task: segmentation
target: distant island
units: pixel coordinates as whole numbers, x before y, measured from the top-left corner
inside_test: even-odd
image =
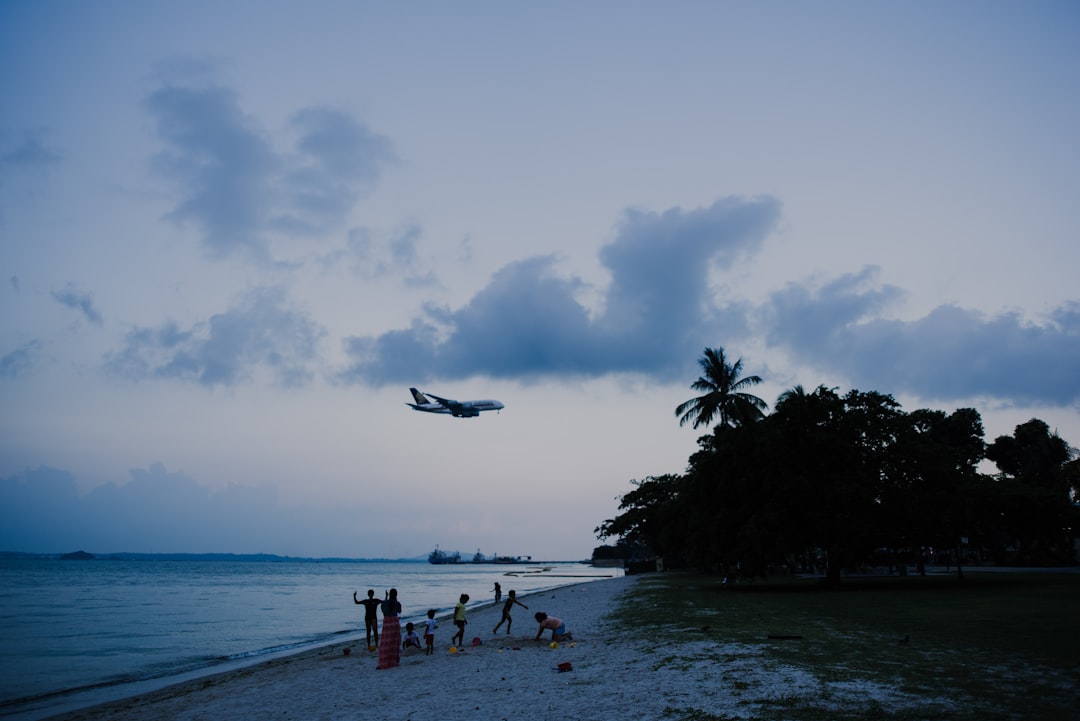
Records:
[[[381,558],[347,558],[329,557],[317,558],[284,556],[273,554],[194,553],[145,553],[123,552],[100,554],[94,554],[81,550],[68,553],[37,553],[0,551],[0,559],[12,560],[17,559],[88,560],[131,560],[160,561],[164,560],[191,561],[296,562],[342,562],[369,563],[374,562],[391,563],[422,562],[426,560],[426,556],[393,559]]]
[[[38,553],[7,551],[0,551],[0,560],[30,560],[34,559],[116,561],[114,560],[137,561],[221,561],[248,562],[371,563],[413,563],[429,561],[429,554],[408,558],[356,558],[334,557],[296,557],[271,554],[197,553],[135,553],[131,552],[95,553],[80,550],[68,553]],[[500,560],[484,560],[488,563],[516,563],[533,562],[530,557],[509,559],[508,557],[499,557]],[[589,562],[576,560],[566,561],[542,561],[548,563],[562,563]]]

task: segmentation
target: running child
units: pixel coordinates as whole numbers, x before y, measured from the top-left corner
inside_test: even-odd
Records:
[[[507,622],[507,636],[511,633],[512,620],[510,612],[514,604],[521,606],[527,610],[528,607],[516,599],[516,590],[509,590],[507,599],[504,604],[502,611],[502,617],[496,626],[493,630],[493,634],[497,633],[503,622]]]

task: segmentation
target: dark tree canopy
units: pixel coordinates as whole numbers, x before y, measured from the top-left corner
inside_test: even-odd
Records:
[[[756,376],[741,378],[741,361],[729,365],[720,349],[707,349],[701,363],[705,373],[692,387],[706,394],[678,406],[681,424],[693,420],[695,427],[719,419],[711,433],[701,437],[684,474],[648,477],[622,498],[618,515],[597,527],[597,536],[629,542],[642,553],[664,556],[668,565],[684,564],[757,575],[780,569],[818,570],[837,582],[843,570],[912,563],[922,572],[926,559],[952,563],[1075,564],[1074,542],[1080,522],[1076,501],[1080,488],[1080,465],[1074,449],[1036,418],[986,445],[981,417],[975,409],[904,411],[892,396],[874,391],[838,391],[822,386],[809,393],[799,385],[780,395],[771,414],[764,414],[765,403],[741,390],[760,381]],[[984,458],[996,463],[1001,473],[992,476],[978,470]]]

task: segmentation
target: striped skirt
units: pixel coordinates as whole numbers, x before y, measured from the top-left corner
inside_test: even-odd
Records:
[[[399,666],[400,660],[401,644],[400,621],[398,616],[384,616],[378,651],[377,669],[384,669]]]

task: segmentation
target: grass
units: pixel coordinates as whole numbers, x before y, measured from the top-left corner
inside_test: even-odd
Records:
[[[652,655],[653,668],[683,673],[694,667],[712,669],[725,693],[738,699],[740,718],[792,721],[830,721],[871,718],[910,721],[935,718],[970,720],[1004,719],[1077,720],[1080,709],[1080,573],[968,573],[964,581],[945,576],[845,580],[839,590],[824,590],[812,580],[776,580],[725,587],[714,577],[680,573],[642,576],[632,593],[614,611],[615,620],[628,628],[649,626],[650,642],[659,648],[675,642],[678,652]],[[664,716],[675,721],[725,721],[736,716],[714,715],[705,703],[700,707],[668,707]]]

